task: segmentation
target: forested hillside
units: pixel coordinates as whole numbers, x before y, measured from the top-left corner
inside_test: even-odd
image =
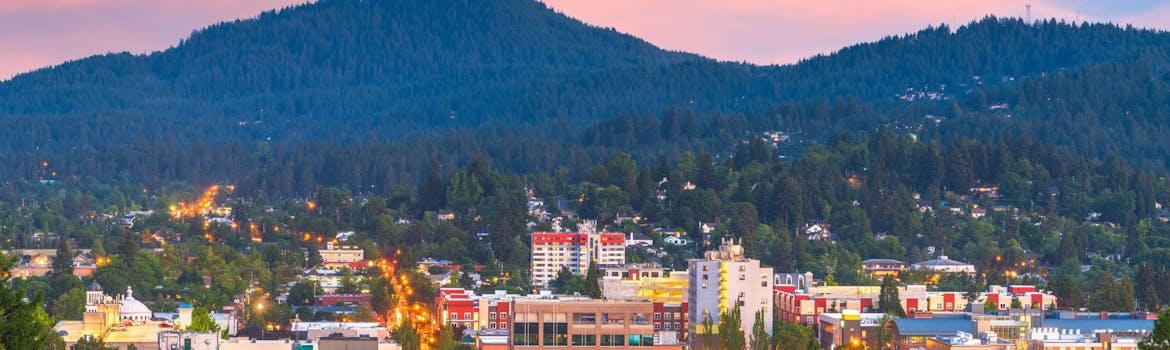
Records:
[[[1141,61],[1150,80],[1130,75],[1110,78],[1138,94],[1161,84],[1170,34],[1105,25],[989,18],[954,29],[944,26],[854,46],[787,66],[762,66],[716,61],[685,53],[666,52],[636,38],[576,21],[534,2],[519,0],[483,2],[457,0],[426,2],[326,0],[198,30],[176,47],[147,55],[113,54],[84,59],[22,75],[0,84],[0,147],[10,158],[33,160],[0,174],[2,178],[27,179],[45,156],[60,160],[55,164],[98,162],[89,155],[139,148],[142,157],[153,158],[189,147],[238,148],[252,152],[303,147],[305,141],[359,148],[372,144],[438,146],[453,137],[481,139],[499,136],[578,139],[578,132],[600,121],[627,115],[655,115],[674,107],[692,111],[704,122],[709,116],[741,114],[825,138],[893,123],[918,124],[926,113],[944,117],[979,116],[1008,94],[1009,108],[1026,108],[1058,124],[1076,115],[1018,103],[1021,80],[1043,85],[1052,74],[1077,76],[1083,68],[1113,65],[1127,69]],[[1087,150],[1093,157],[1116,153],[1130,159],[1159,158],[1169,147],[1155,143],[1145,146]],[[1065,90],[1044,92],[1067,101],[1078,108],[1103,106],[1079,103],[1085,96]],[[1109,128],[1116,115],[1101,109],[1087,129]],[[1153,108],[1133,115],[1135,125],[1156,121]],[[1069,145],[1103,144],[1096,134],[1069,140]],[[1046,138],[1041,125],[1014,136]],[[968,124],[952,129],[961,135],[973,130]],[[472,154],[443,152],[465,161]],[[977,129],[996,130],[1000,121]]]

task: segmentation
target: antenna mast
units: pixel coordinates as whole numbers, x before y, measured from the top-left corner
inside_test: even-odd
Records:
[[[1029,3],[1025,5],[1026,9],[1026,18],[1025,20],[1026,24],[1031,25],[1032,22],[1031,21],[1030,14],[1031,4]]]

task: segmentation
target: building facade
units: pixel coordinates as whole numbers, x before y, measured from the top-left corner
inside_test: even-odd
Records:
[[[682,349],[682,345],[676,342],[670,342],[667,336],[657,337],[653,328],[652,316],[655,309],[651,302],[606,301],[575,297],[547,297],[516,299],[513,317],[514,324],[511,337],[511,349],[556,349],[579,348],[587,349],[626,348]]]
[[[765,329],[770,331],[772,327],[773,311],[773,268],[761,266],[758,260],[746,258],[741,244],[725,240],[718,250],[705,252],[703,259],[691,259],[688,264],[689,284],[688,290],[689,315],[688,340],[694,347],[700,336],[717,333],[721,313],[728,312],[738,307],[740,311],[741,327],[748,338],[752,337],[752,327],[757,312],[763,313],[766,325]],[[711,329],[702,325],[710,318]]]
[[[585,274],[591,262],[595,262],[600,265],[625,265],[625,236],[620,233],[569,233],[537,232],[532,234],[532,253],[531,258],[532,284],[538,287],[545,287],[553,280],[562,268],[566,268],[572,273],[578,275]]]

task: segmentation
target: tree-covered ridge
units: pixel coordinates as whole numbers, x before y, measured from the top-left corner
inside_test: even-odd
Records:
[[[665,52],[628,35],[588,26],[529,1],[461,1],[415,2],[328,0],[263,14],[257,18],[216,25],[197,32],[177,47],[148,55],[114,54],[94,57],[19,76],[0,84],[0,115],[9,120],[0,150],[73,150],[145,142],[186,144],[236,142],[250,147],[259,140],[291,144],[304,139],[399,142],[402,138],[470,126],[521,128],[530,132],[548,131],[561,118],[582,126],[623,113],[642,113],[677,106],[702,112],[765,114],[781,104],[850,97],[875,105],[887,120],[901,111],[897,96],[937,93],[934,98],[961,98],[974,89],[988,89],[1016,79],[1106,62],[1124,61],[1167,50],[1170,34],[1112,26],[1043,21],[1028,25],[1017,19],[988,18],[954,29],[943,26],[846,48],[832,55],[811,58],[795,65],[766,67],[715,61],[684,53]],[[830,115],[844,126],[866,121]],[[910,109],[928,108],[938,102],[926,99]]]

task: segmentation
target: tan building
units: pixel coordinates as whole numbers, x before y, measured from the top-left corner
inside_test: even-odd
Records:
[[[361,337],[328,337],[319,339],[317,346],[317,350],[379,350],[379,342],[377,338]]]
[[[665,334],[656,339],[652,321],[654,312],[653,302],[602,301],[585,298],[560,296],[516,300],[511,341],[512,349],[587,349],[648,347],[656,349],[682,349],[682,345]]]
[[[170,330],[158,333],[158,348],[161,350],[218,350],[220,343],[220,334],[217,332],[182,332]]]
[[[319,252],[322,259],[322,264],[327,268],[338,268],[347,267],[352,263],[362,261],[364,257],[364,252],[361,248],[354,246],[347,246],[335,245],[331,242],[326,244],[325,249],[320,249]]]

